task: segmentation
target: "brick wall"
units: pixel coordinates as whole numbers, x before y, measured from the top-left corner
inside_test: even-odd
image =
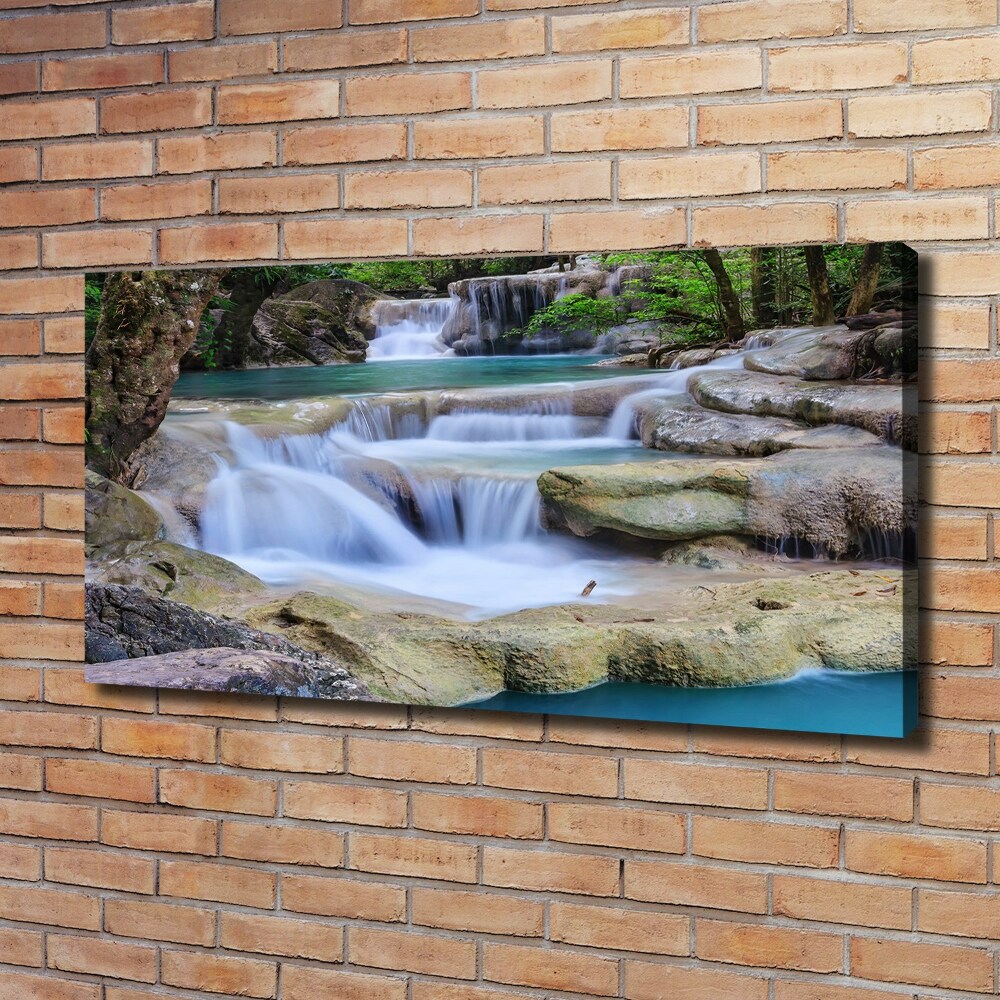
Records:
[[[553,993],[649,1000],[899,1000],[996,994],[1000,985],[1000,828],[997,520],[1000,248],[995,241],[999,49],[996,0],[750,0],[657,4],[622,0],[196,0],[184,3],[0,0],[0,400],[0,856],[0,997],[21,1000],[141,1000],[235,995],[293,1000],[542,1000]],[[923,525],[923,731],[905,743],[406,709],[101,689],[81,682],[82,268],[359,257],[754,243],[767,241],[911,239],[923,254],[925,517]]]

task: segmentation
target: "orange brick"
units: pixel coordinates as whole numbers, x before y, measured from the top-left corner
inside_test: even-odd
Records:
[[[14,753],[1,753],[0,758],[0,788],[14,789],[29,791],[40,791],[42,787],[42,758]]]
[[[625,860],[625,897],[637,900],[762,914],[767,912],[767,880],[764,874],[731,868],[712,867],[701,863],[685,863]]]
[[[991,566],[943,570],[936,576],[922,601],[927,607],[942,610],[958,610],[991,613],[1000,612],[1000,572]]]
[[[345,207],[367,209],[417,207],[454,207],[471,206],[473,188],[472,171],[458,169],[408,170],[348,173],[345,177]]]
[[[953,731],[937,728],[930,731],[915,730],[906,743],[888,743],[882,740],[847,739],[847,759],[852,762],[876,766],[956,773],[989,775],[989,742],[983,733]]]
[[[0,877],[7,879],[16,879],[26,881],[38,881],[41,877],[42,872],[41,861],[42,853],[41,848],[27,845],[11,843],[0,844]],[[34,787],[40,787],[40,781]]]
[[[262,909],[273,909],[275,898],[275,876],[269,873],[233,865],[212,863],[203,860],[198,862],[176,861],[160,861],[159,895],[230,903]]]
[[[415,731],[446,735],[474,736],[495,739],[530,741],[540,741],[543,735],[542,717],[538,715],[480,711],[473,713],[460,709],[445,709],[414,706],[410,710],[410,728]]]
[[[80,486],[79,452],[75,449],[44,449],[34,452],[24,451],[0,454],[0,481],[6,485],[29,485]],[[28,546],[12,546],[16,549],[34,548],[36,553],[46,560],[61,549],[68,555],[76,556],[74,544],[60,546],[46,543],[31,547],[30,540],[24,539],[19,541],[28,541]],[[64,573],[66,569],[56,569],[52,572]]]
[[[27,493],[0,493],[0,523],[6,529],[29,528],[38,528],[41,523],[41,510],[40,497]]]
[[[278,230],[277,224],[261,223],[240,224],[236,223],[218,223],[211,225],[161,229],[159,234],[160,262],[167,264],[199,263],[205,261],[242,261],[277,258]]]
[[[169,77],[172,82],[196,82],[225,80],[235,78],[267,75],[276,71],[278,60],[276,43],[271,42],[252,43],[183,49],[169,53]]]
[[[982,560],[987,558],[987,520],[985,516],[953,516],[945,514],[936,514],[932,516],[928,513],[921,518],[919,527],[922,553],[930,557]],[[935,451],[939,450],[932,441],[929,448],[924,441],[921,446],[922,450]],[[973,422],[982,432],[985,420],[980,419]],[[929,512],[936,508],[925,508]],[[986,450],[982,446],[977,450]]]
[[[542,216],[522,214],[515,216],[495,216],[440,218],[417,218],[413,224],[413,253],[422,256],[439,256],[446,253],[468,255],[514,252],[541,252],[544,236],[544,221]]]
[[[160,44],[169,42],[211,39],[215,33],[214,3],[210,0],[194,0],[190,2],[175,3],[165,6],[143,7],[131,7],[112,11],[112,44],[119,45]]]
[[[222,34],[254,34],[274,32],[290,32],[329,28],[339,28],[342,23],[341,7],[326,0],[297,0],[294,4],[283,7],[276,7],[268,0],[220,0],[219,5]]]
[[[468,891],[455,891],[414,888],[411,892],[414,924],[443,929],[479,933],[534,937],[541,937],[544,933],[545,904],[518,897],[478,890]]]
[[[791,151],[767,154],[767,187],[772,191],[840,190],[870,188],[902,188],[906,185],[907,169],[905,150],[873,149],[858,150]]]
[[[664,9],[651,11],[624,11],[620,13],[606,12],[552,18],[552,43],[554,52],[584,52],[611,49],[635,50],[640,48],[685,45],[689,40],[689,12],[685,9]]]
[[[161,770],[159,781],[159,800],[164,803],[188,808],[267,816],[274,816],[277,810],[278,790],[276,782],[252,779],[234,775],[187,770]]]
[[[831,99],[810,99],[790,101],[775,101],[753,105],[704,105],[698,109],[698,145],[710,145],[773,142],[791,142],[840,137],[843,131],[843,115],[840,101]]]
[[[892,86],[907,79],[907,46],[903,43],[885,42],[818,47],[813,45],[770,49],[768,53],[768,89],[774,92],[849,90]]]
[[[59,493],[46,493],[45,498],[44,526],[53,530],[68,531],[80,531],[84,530],[83,498],[78,495]],[[76,584],[78,591],[80,586]]]
[[[612,150],[661,149],[686,146],[688,142],[688,111],[685,107],[645,108],[620,107],[610,111],[589,111],[558,113],[552,116],[550,128],[553,151],[566,151],[570,152]]]
[[[998,165],[997,146],[992,144],[974,146],[936,147],[914,151],[913,157],[914,169],[914,187],[918,190],[977,187],[994,187],[1000,184],[1000,169]]]
[[[48,791],[71,795],[101,797],[139,802],[154,802],[154,772],[152,768],[126,765],[103,761],[66,758],[50,758],[46,766],[46,787]]]
[[[217,824],[215,820],[204,818],[165,813],[143,812],[130,812],[105,810],[103,814],[101,836],[102,842],[114,846],[143,850],[210,855],[216,854]]]
[[[39,64],[34,61],[21,61],[0,66],[0,94],[5,95],[27,93],[33,93],[38,90],[39,78]]]
[[[5,29],[0,45],[0,54],[32,53],[57,50],[99,48],[106,44],[106,19],[104,11],[82,11],[51,13],[25,16],[5,20]]]
[[[864,987],[836,986],[828,985],[824,982],[803,982],[779,980],[775,982],[775,994],[776,1000],[912,1000],[912,995],[871,989]]]
[[[337,175],[292,175],[288,176],[237,178],[222,178],[219,182],[219,211],[223,213],[246,214],[260,214],[317,211],[339,207],[339,184]]]
[[[202,954],[193,952],[164,951],[162,958],[162,981],[169,985],[221,994],[232,997],[237,996],[260,998],[273,998],[277,996],[277,964],[258,960]]]
[[[992,661],[993,637],[993,625],[986,623],[970,623],[946,621],[925,616],[921,629],[921,646],[920,659],[922,663],[979,666],[989,665]]]
[[[157,949],[150,947],[123,943],[115,941],[67,935],[49,935],[47,939],[47,959],[49,968],[65,971],[120,978],[149,983],[155,982],[157,974]]]
[[[402,887],[351,879],[293,875],[284,874],[282,878],[282,908],[289,911],[364,920],[374,920],[382,922],[400,922],[406,919],[406,891]]]
[[[854,25],[856,30],[862,32],[884,32],[996,25],[996,11],[989,0],[956,0],[943,8],[933,0],[857,0],[854,7]]]
[[[901,238],[899,234],[906,232],[910,240],[938,240],[986,238],[989,228],[988,201],[985,197],[962,196],[958,197],[913,200],[905,203],[893,200],[853,202],[847,204],[846,224],[848,239],[858,241]]]
[[[739,2],[717,3],[700,8],[698,14],[699,40],[703,42],[717,42],[777,38],[825,37],[845,33],[847,26],[847,3],[843,0],[818,5],[806,0],[739,0]]]
[[[33,320],[0,321],[0,355],[14,356],[19,355],[39,355],[41,348],[41,326],[40,322]],[[37,437],[37,426],[38,410],[19,409],[19,412],[33,415],[36,426],[35,436]],[[10,411],[12,417],[15,411]]]
[[[407,250],[407,224],[405,219],[392,219],[370,214],[354,216],[350,218],[303,222],[287,222],[284,227],[284,255],[289,259],[333,258],[348,259],[362,242],[373,257],[392,257],[405,255]]]
[[[96,130],[96,101],[92,98],[66,98],[62,99],[11,101],[4,101],[4,126],[3,133],[5,141],[24,139],[84,135],[93,135]]]
[[[624,996],[630,1000],[661,1000],[666,996],[681,1000],[715,1000],[720,997],[738,997],[742,1000],[768,1000],[768,980],[725,971],[703,968],[687,968],[679,966],[626,961]]]
[[[47,146],[43,151],[42,175],[45,180],[73,180],[87,178],[121,177],[150,175],[152,171],[152,143],[148,141],[84,142]]]
[[[0,280],[0,314],[21,313],[65,312],[83,309],[83,281],[75,277],[50,277]],[[41,380],[38,388],[32,387],[31,391],[39,393],[31,399],[56,398],[81,398],[82,379],[77,377],[75,381],[70,377],[74,366],[57,368],[54,380]],[[69,382],[71,391],[68,395],[56,397],[51,395],[50,385],[54,387]],[[5,385],[1,395],[4,399],[27,398],[22,395],[12,396]],[[19,370],[17,384],[25,381],[25,372]],[[43,374],[36,369],[31,374],[37,377]]]
[[[761,967],[830,973],[843,971],[843,939],[840,935],[765,925],[697,919],[695,953],[700,959]]]
[[[601,896],[618,895],[618,861],[612,857],[581,854],[560,853],[552,850],[521,850],[486,846],[483,853],[483,883],[500,887]]]
[[[6,701],[34,702],[40,700],[40,672],[35,668],[7,667],[0,664],[0,688]]]
[[[922,824],[964,830],[1000,830],[1000,790],[966,785],[949,785],[922,781],[920,792],[920,819]]]
[[[454,833],[517,839],[538,839],[542,837],[544,828],[543,806],[539,803],[481,796],[447,795],[415,791],[412,795],[412,824],[415,828],[433,832]]]
[[[470,118],[419,120],[414,123],[414,155],[419,159],[478,159],[538,154],[544,151],[544,119],[533,115],[519,115],[480,120]]]
[[[163,138],[158,141],[158,172],[164,174],[177,174],[273,166],[277,161],[277,140],[275,134],[268,132],[241,132],[202,136],[183,136]]]
[[[100,900],[94,895],[43,888],[0,885],[0,895],[5,919],[29,923],[47,924],[51,922],[54,914],[58,914],[60,927],[95,931],[100,929]]]
[[[411,32],[413,56],[415,62],[453,62],[476,61],[545,55],[545,20],[541,17],[526,18],[461,25],[450,24],[446,26],[415,30]]]
[[[476,882],[478,849],[471,845],[427,838],[351,833],[350,864],[352,868],[368,872],[438,879],[457,882]]]
[[[285,917],[269,917],[240,913],[222,913],[221,946],[225,948],[252,953],[310,959],[326,962],[339,962],[343,960],[344,931],[342,927],[313,921],[291,920]]]
[[[10,147],[0,150],[0,183],[4,184],[38,180],[38,170],[39,158],[38,153],[35,149],[27,147]]]
[[[285,965],[282,970],[282,1000],[314,1000],[318,996],[335,997],[339,1000],[404,1000],[407,996],[407,984],[404,978],[367,975],[354,972],[330,971],[312,967]]]
[[[609,60],[586,60],[526,66],[513,69],[482,70],[477,73],[478,108],[489,109],[544,107],[553,104],[567,105],[609,99],[612,93],[611,64]]]
[[[106,899],[104,909],[105,929],[112,934],[123,937],[141,938],[156,942],[166,942],[211,947],[215,945],[216,921],[215,913],[207,909],[142,900],[116,899]]]
[[[0,711],[0,745],[9,746],[53,747],[79,749],[95,749],[97,745],[97,720],[93,717],[52,712]]]
[[[83,413],[79,407],[74,406],[54,409],[47,409],[42,411],[42,439],[48,443],[61,444],[84,444],[84,424]]]
[[[757,48],[734,48],[730,50],[714,50],[710,53],[695,52],[661,57],[622,58],[620,74],[620,95],[624,98],[675,96],[694,94],[716,94],[759,89],[763,83],[761,53]]]
[[[48,881],[78,886],[88,886],[149,894],[155,892],[155,861],[122,854],[116,851],[58,847],[45,847],[45,876]]]
[[[468,980],[476,977],[476,943],[472,940],[450,938],[404,931],[387,930],[358,926],[351,929],[349,950],[352,964],[384,969],[404,971]]]
[[[593,755],[493,748],[483,749],[483,784],[500,787],[552,792],[559,794],[579,794],[597,797],[616,797],[618,764],[614,758]]]
[[[669,955],[685,955],[689,954],[690,919],[684,915],[652,912],[605,905],[582,905],[552,902],[550,916],[550,940],[559,942],[596,948]]]
[[[822,868],[836,867],[838,862],[839,834],[838,828],[787,823],[783,824],[705,816],[695,816],[693,827],[693,853],[698,856],[730,860]]]
[[[553,213],[550,224],[549,246],[550,252],[584,251],[599,244],[608,250],[623,249],[661,248],[684,245],[686,241],[686,214],[682,209],[648,210],[579,211]]]
[[[101,130],[102,134],[165,131],[183,128],[194,128],[210,124],[212,115],[211,89],[207,88],[190,88],[130,94],[121,94],[101,98]]]
[[[0,989],[21,1000],[99,1000],[100,985],[76,981],[55,980],[50,975],[42,976],[5,971],[0,973]]]
[[[39,440],[39,425],[40,413],[39,409],[20,406],[5,406],[0,409],[0,436],[4,441]],[[14,338],[28,337],[30,329],[38,330],[34,324],[28,323],[24,327],[20,327],[20,322],[16,321],[10,324],[0,322],[0,338],[6,338],[8,330]],[[35,352],[40,351],[40,342]]]
[[[13,227],[23,226],[56,225],[91,221],[95,219],[94,188],[71,188],[52,191],[42,188],[31,189],[19,189],[0,192],[0,210],[6,225]]]
[[[483,948],[483,979],[495,982],[547,989],[564,990],[602,996],[614,996],[618,991],[618,962],[581,952],[516,945],[486,943]]]
[[[65,267],[147,265],[151,263],[153,235],[151,230],[112,229],[108,231],[45,233],[42,238],[42,265],[52,268]]]
[[[774,777],[774,808],[783,811],[816,815],[841,816],[894,820],[908,822],[913,818],[913,782],[909,780],[851,775],[828,774],[804,771],[777,772]]]
[[[44,589],[44,612],[46,617],[80,621],[84,619],[84,595],[83,588],[78,585],[51,584],[46,583]]]
[[[751,809],[766,809],[768,801],[768,771],[762,768],[710,767],[653,760],[627,760],[624,765],[624,793],[626,798],[650,801]]]
[[[85,353],[85,326],[83,317],[53,317],[45,320],[44,330],[45,348],[46,353],[67,354]],[[74,409],[82,414],[82,406]]]
[[[111,222],[121,222],[139,219],[172,219],[198,215],[208,215],[212,210],[212,181],[198,180],[159,184],[125,184],[115,187],[101,188],[101,218]]]
[[[799,204],[784,203],[779,205],[720,208],[695,208],[692,213],[693,240],[695,245],[723,247],[746,245],[754,241],[754,234],[766,230],[774,243],[835,242],[837,230],[836,210],[832,204],[803,203]]]
[[[226,692],[218,693],[197,691],[161,690],[158,695],[158,706],[160,715],[175,715],[217,717],[227,719],[273,721],[277,720],[277,699],[253,695],[240,695]]]
[[[272,84],[222,86],[219,91],[217,113],[219,124],[242,124],[280,122],[296,120],[333,118],[339,116],[340,81],[318,79]]]
[[[82,670],[53,669],[48,670],[45,680],[45,700],[53,704],[79,705],[136,712],[151,713],[154,706],[154,693],[146,689],[92,685],[85,682]],[[79,581],[66,585],[79,591],[83,589]],[[79,513],[82,521],[82,508]]]
[[[849,135],[854,138],[879,137],[900,137],[918,135],[937,135],[955,132],[975,132],[988,130],[992,119],[992,109],[989,92],[982,90],[967,90],[930,93],[849,97],[847,116]]]
[[[474,0],[350,0],[349,19],[352,24],[367,24],[402,21],[474,16],[479,13],[479,4]]]
[[[900,982],[989,993],[994,991],[994,965],[992,956],[987,950],[946,946],[925,942],[871,939],[854,936],[851,941],[851,974],[861,978],[894,983]]]
[[[276,825],[243,823],[223,821],[222,854],[228,857],[285,864],[299,864],[320,867],[334,868],[342,866],[344,858],[344,835],[311,828],[298,828]]]
[[[63,59],[47,59],[42,66],[42,87],[44,91],[93,90],[158,84],[163,82],[163,58],[160,52],[142,52],[138,53]]]
[[[983,719],[989,721],[1000,718],[1000,711],[986,699],[995,699],[1000,681],[991,678],[965,677],[954,675],[937,675],[926,678],[921,690],[924,714],[940,718]]]
[[[407,62],[407,33],[404,29],[356,34],[320,34],[284,38],[284,64],[287,72],[323,69],[395,64]]]
[[[0,236],[0,267],[11,270],[34,268],[38,263],[37,239],[34,234],[13,234]]]
[[[38,932],[8,928],[0,928],[0,961],[8,965],[12,965],[41,968],[43,964],[42,935]]]
[[[918,43],[913,45],[913,82],[917,84],[992,81],[1000,74],[1000,44],[995,36],[984,35],[961,38],[937,39]]]
[[[407,800],[405,792],[386,788],[358,785],[309,782],[287,782],[284,791],[284,815],[298,818],[359,825],[401,827],[406,825]]]
[[[934,890],[921,888],[918,893],[918,926],[920,930],[952,936],[963,936],[995,940],[1000,932],[1000,896],[994,893],[980,894],[976,893]]]
[[[471,79],[468,73],[440,73],[405,74],[349,78],[346,82],[346,113],[353,116],[422,114],[430,112],[463,109],[471,107]]]
[[[102,748],[105,753],[143,757],[163,758],[204,762],[214,762],[216,758],[215,744],[216,732],[213,727],[194,724],[114,718],[104,718],[102,726]]]
[[[774,913],[797,919],[854,925],[910,930],[912,917],[912,889],[902,887],[843,882],[830,879],[803,878],[778,875],[773,879]]]
[[[960,882],[985,883],[987,878],[986,845],[984,841],[905,833],[893,834],[874,831],[851,830],[846,833],[846,866],[849,870],[867,873]]]
[[[575,161],[550,164],[546,163],[482,167],[479,171],[479,205],[504,205],[547,202],[607,200],[611,198],[611,161]]]
[[[320,163],[348,163],[369,161],[403,159],[406,154],[406,125],[401,123],[353,123],[349,125],[336,125],[295,129],[287,131],[283,142],[284,164],[289,165],[308,165]]]
[[[336,737],[224,729],[221,735],[221,763],[245,768],[326,774],[343,772],[343,739]]]

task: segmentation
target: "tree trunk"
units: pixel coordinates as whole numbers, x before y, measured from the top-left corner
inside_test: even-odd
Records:
[[[179,362],[198,336],[202,314],[219,286],[223,270],[195,270],[174,272],[134,272],[110,275],[104,286],[98,327],[87,353],[87,399],[86,403],[87,459],[92,468],[110,478],[120,479],[136,449],[157,430],[165,415],[171,392],[179,373]]]
[[[760,328],[769,328],[775,325],[775,253],[773,249],[753,247],[750,252],[751,258],[751,291],[753,318],[754,324]]]
[[[804,250],[808,274],[812,305],[812,326],[824,326],[834,324],[835,314],[827,266],[822,247],[816,246],[806,246]]]
[[[714,249],[703,249],[702,254],[715,279],[722,311],[726,339],[731,342],[740,341],[745,335],[745,328],[739,298],[736,293],[719,251]]]
[[[867,244],[864,251],[857,280],[846,312],[847,316],[861,315],[871,311],[879,279],[881,264],[886,244],[879,242]]]

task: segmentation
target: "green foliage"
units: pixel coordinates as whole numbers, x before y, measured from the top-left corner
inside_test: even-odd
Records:
[[[592,333],[595,338],[626,320],[627,310],[621,297],[595,299],[580,293],[570,293],[534,313],[525,328],[527,334],[536,334],[546,331],[564,334],[586,331]]]
[[[101,313],[101,302],[105,275],[100,275],[87,275],[85,282],[85,305],[84,309],[85,323],[85,343],[88,348],[96,332]]]

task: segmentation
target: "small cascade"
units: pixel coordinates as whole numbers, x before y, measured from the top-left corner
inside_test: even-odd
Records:
[[[833,551],[827,546],[800,536],[763,536],[756,539],[756,544],[766,552],[795,561],[817,560],[822,561],[833,561],[844,558],[877,561],[913,563],[916,555],[916,540],[914,531],[901,532],[867,528],[854,531],[847,553]]]
[[[564,394],[559,396],[537,400],[527,405],[501,411],[482,409],[461,409],[433,417],[425,435],[429,440],[460,442],[520,442],[569,440],[583,436],[586,423],[573,415],[571,395]]]
[[[368,345],[367,360],[432,358],[441,356],[447,351],[440,339],[441,332],[454,306],[453,299],[391,300],[381,300],[375,303],[373,317],[376,327],[376,336]]]

